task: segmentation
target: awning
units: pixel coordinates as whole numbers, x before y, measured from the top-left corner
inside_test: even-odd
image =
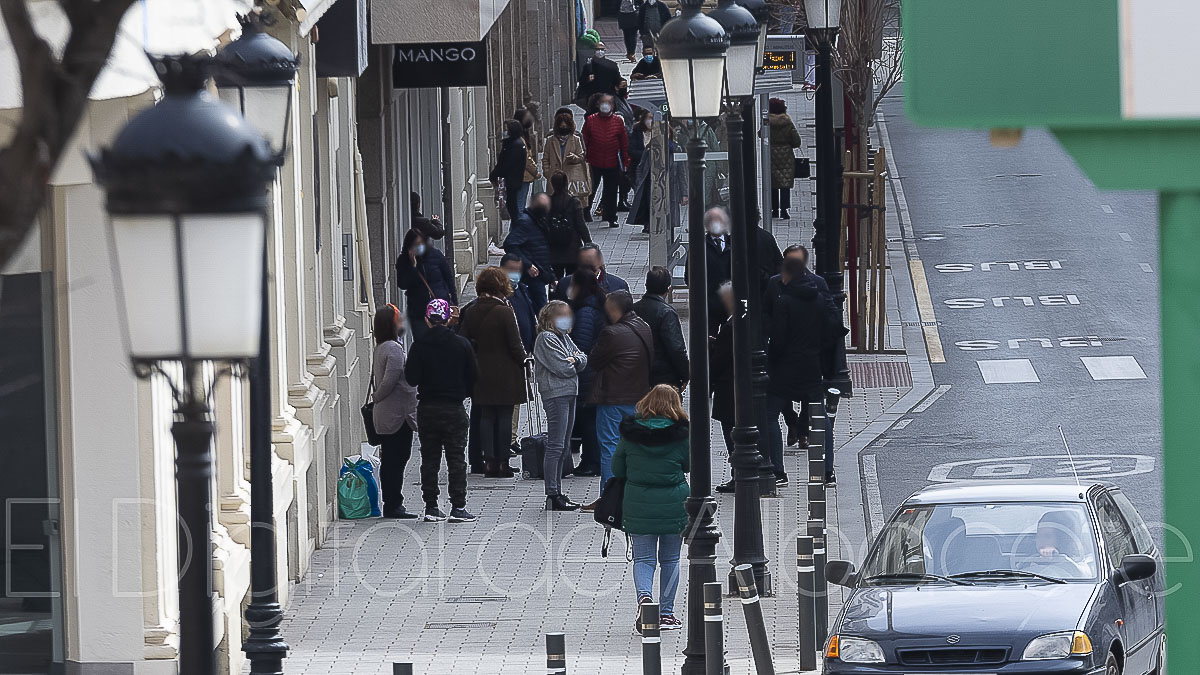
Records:
[[[451,42],[478,42],[484,38],[508,4],[509,0],[409,0],[403,3],[392,0],[370,0],[371,42],[375,44],[397,44]]]

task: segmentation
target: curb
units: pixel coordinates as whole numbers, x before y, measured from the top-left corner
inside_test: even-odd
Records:
[[[862,518],[839,518],[839,526],[845,538],[859,546],[852,552],[865,554],[873,536],[878,533],[885,519],[877,476],[874,470],[867,472],[868,465],[874,468],[875,455],[863,455],[865,449],[914,408],[934,390],[935,384],[919,313],[909,263],[919,258],[906,200],[896,164],[885,122],[881,115],[876,122],[882,146],[886,149],[889,163],[889,184],[897,218],[885,224],[887,239],[902,241],[902,246],[897,249],[889,249],[888,255],[902,323],[901,338],[907,354],[913,384],[910,391],[861,431],[839,448],[835,460],[835,471],[842,476],[856,475],[859,479],[838,485],[839,514],[844,513],[840,503],[843,499],[849,504],[858,503],[861,507]]]

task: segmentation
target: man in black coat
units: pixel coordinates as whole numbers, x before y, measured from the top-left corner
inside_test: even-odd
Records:
[[[649,325],[654,340],[654,356],[650,370],[650,385],[668,384],[681,391],[689,379],[689,362],[680,320],[676,311],[667,299],[671,286],[671,274],[665,267],[655,266],[649,270],[646,280],[646,293],[633,306],[633,311]]]
[[[715,338],[719,327],[726,317],[717,291],[723,282],[731,280],[731,252],[730,217],[724,208],[716,206],[709,209],[704,216],[706,232],[705,243],[705,260],[707,275],[708,317],[708,335]],[[690,268],[687,275],[690,277]]]
[[[597,244],[589,242],[580,247],[577,259],[577,269],[590,269],[596,274],[598,284],[605,294],[621,291],[629,291],[628,283],[622,278],[609,272],[605,265],[601,249]],[[569,282],[569,277],[566,283],[559,283],[549,298],[568,302]]]
[[[526,285],[522,280],[524,275],[522,258],[512,253],[505,253],[500,262],[500,266],[512,283],[514,294],[507,299],[515,314],[522,342],[527,352],[531,353],[536,335],[536,313],[533,308],[533,302]]]
[[[530,206],[515,220],[503,244],[506,253],[520,257],[524,268],[523,282],[528,286],[535,313],[546,304],[547,298],[546,286],[554,283],[555,278],[551,263],[550,252],[546,234],[548,229],[547,220],[550,208],[550,197],[544,193],[539,193],[533,196]]]
[[[766,433],[769,438],[769,453],[779,484],[787,484],[787,478],[783,468],[783,442],[778,421],[780,413],[793,402],[804,404],[822,398],[824,381],[831,373],[832,349],[840,322],[830,310],[829,304],[812,281],[805,276],[802,262],[794,257],[785,259],[784,272],[790,279],[775,302],[767,351],[768,392]],[[832,452],[826,451],[826,480],[832,479]]]
[[[580,103],[581,100],[585,102],[595,93],[601,93],[615,96],[618,84],[622,77],[618,65],[606,56],[607,52],[605,44],[601,42],[596,44],[594,56],[581,68],[575,100],[576,104],[586,109],[586,103]]]

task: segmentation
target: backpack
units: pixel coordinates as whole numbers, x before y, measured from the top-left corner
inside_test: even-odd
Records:
[[[551,245],[560,246],[564,246],[570,244],[575,235],[574,228],[567,214],[568,213],[555,213],[550,216],[548,220],[547,233],[547,240]]]

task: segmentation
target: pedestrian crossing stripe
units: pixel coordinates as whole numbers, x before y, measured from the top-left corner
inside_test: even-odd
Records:
[[[1079,358],[1093,381],[1124,380],[1140,380],[1147,379],[1147,375],[1134,356],[1120,355],[1118,356],[1083,356]],[[980,360],[976,362],[985,384],[1041,383],[1037,370],[1030,359],[996,359],[994,360]]]

